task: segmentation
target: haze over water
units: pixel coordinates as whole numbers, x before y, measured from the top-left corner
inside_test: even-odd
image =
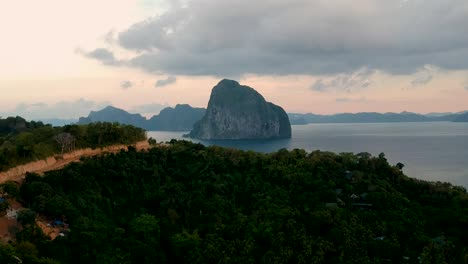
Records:
[[[447,181],[457,185],[468,187],[468,123],[438,122],[428,122],[426,123],[383,123],[361,124],[314,124],[299,126],[292,126],[293,134],[291,139],[273,140],[223,140],[205,141],[190,139],[189,140],[207,145],[215,145],[262,152],[272,152],[284,148],[290,149],[301,148],[309,152],[316,150],[339,152],[368,152],[375,156],[382,152],[385,153],[390,164],[401,162],[406,165],[403,170],[405,174],[411,177],[433,181]],[[150,131],[147,136],[155,138],[159,142],[173,139],[187,139],[182,137],[186,132],[170,132]]]

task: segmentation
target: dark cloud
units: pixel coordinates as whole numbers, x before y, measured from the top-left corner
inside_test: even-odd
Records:
[[[429,83],[433,80],[434,76],[434,75],[437,70],[430,66],[426,65],[417,73],[416,74],[416,78],[410,82],[414,86],[421,86],[425,85]]]
[[[328,87],[328,83],[327,85],[322,79],[320,79],[315,82],[315,83],[311,85],[311,89],[315,91],[321,92],[325,91]]]
[[[375,72],[367,69],[362,69],[353,73],[345,74],[339,74],[336,76],[326,79],[327,80],[321,79],[317,80],[314,84],[311,85],[311,90],[321,92],[330,91],[344,91],[351,92],[355,90],[358,90],[369,87],[372,83],[371,78]]]
[[[468,69],[468,26],[468,0],[441,1],[437,0],[417,0],[399,1],[377,0],[350,1],[332,0],[327,1],[311,0],[258,0],[254,2],[247,0],[194,0],[181,4],[172,4],[168,11],[162,15],[149,18],[133,25],[116,36],[121,48],[139,52],[138,56],[124,63],[129,66],[140,68],[146,71],[174,75],[210,75],[219,76],[253,74],[285,75],[290,74],[332,74],[352,72],[362,68],[377,69],[396,74],[414,73],[426,64],[448,69]],[[86,55],[109,65],[120,64],[109,50],[99,49]]]
[[[155,86],[157,88],[169,85],[175,83],[177,80],[178,79],[174,76],[169,76],[165,79],[164,79],[156,81]]]
[[[431,75],[424,75],[426,76],[422,76],[412,81],[411,84],[414,86],[418,86],[428,84],[431,80],[432,82],[433,76]]]
[[[110,50],[103,48],[98,48],[90,52],[79,51],[81,52],[79,53],[83,53],[86,57],[100,61],[104,64],[107,65],[112,65],[116,66],[121,64],[121,62],[116,59],[114,55]]]
[[[133,86],[133,82],[126,80],[127,81],[123,81],[120,83],[120,87],[123,89],[127,89],[132,87]]]

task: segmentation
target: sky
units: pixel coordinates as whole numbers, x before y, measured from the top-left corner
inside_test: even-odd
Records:
[[[455,112],[468,109],[468,0],[255,0],[98,0],[46,0],[38,1],[22,0],[8,1],[0,0],[0,116],[20,115],[29,119],[48,118],[78,118],[109,104],[148,116],[156,114],[164,107],[185,103],[198,107],[206,107],[212,87],[225,77],[257,89],[267,100],[283,107],[288,112],[328,114],[347,112]]]

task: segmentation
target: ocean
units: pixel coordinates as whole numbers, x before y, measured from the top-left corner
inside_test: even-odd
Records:
[[[297,125],[292,127],[292,138],[276,140],[216,140],[208,141],[182,138],[189,131],[181,132],[172,132],[152,131],[148,132],[148,137],[153,137],[159,142],[169,141],[173,139],[184,139],[208,145],[216,145],[260,152],[273,152],[283,148],[289,149],[300,148],[310,152],[315,150],[330,151],[338,153],[343,152],[368,152],[374,155],[384,152],[390,164],[401,162],[406,166],[402,169],[407,176],[432,181],[445,181],[468,188],[468,123],[440,122],[425,122],[423,123],[372,123],[322,124]]]

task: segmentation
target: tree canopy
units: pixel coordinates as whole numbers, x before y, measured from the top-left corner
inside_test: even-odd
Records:
[[[114,144],[131,144],[146,138],[145,130],[128,125],[123,125],[116,123],[107,123],[103,122],[93,123],[86,125],[67,125],[63,127],[53,127],[50,125],[45,125],[41,122],[28,122],[20,117],[10,117],[5,119],[0,119],[0,171],[22,164],[32,161],[45,158],[57,154],[61,154],[81,148],[95,148],[102,147]]]
[[[301,149],[283,150],[267,154],[196,144],[185,141],[171,141],[170,146],[159,146],[140,153],[133,149],[103,156],[83,159],[81,163],[74,163],[60,170],[48,172],[43,178],[29,173],[20,189],[19,198],[24,205],[41,216],[66,222],[72,230],[69,234],[51,241],[43,236],[37,227],[29,225],[18,233],[16,244],[0,247],[0,262],[11,260],[13,256],[35,263],[360,263],[467,263],[468,194],[464,188],[447,183],[422,181],[404,176],[400,166],[388,164],[384,154],[374,157],[367,153],[334,153],[318,151],[309,153]]]

